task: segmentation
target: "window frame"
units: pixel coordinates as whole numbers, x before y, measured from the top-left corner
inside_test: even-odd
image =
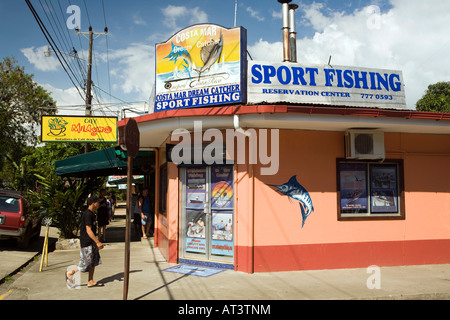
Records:
[[[167,162],[163,164],[162,164],[159,169],[159,206],[159,213],[165,215],[166,215],[167,211],[167,202],[168,180],[168,169]]]
[[[382,162],[378,161],[337,158],[336,163],[337,191],[337,211],[338,221],[369,221],[392,220],[405,220],[405,203],[404,180],[404,161],[401,159],[387,159]],[[341,212],[341,176],[340,165],[343,163],[358,164],[366,164],[366,172],[367,204],[367,213],[346,213]],[[396,165],[397,169],[397,199],[398,213],[376,213],[372,212],[371,187],[372,189],[371,172],[375,166],[383,166]]]

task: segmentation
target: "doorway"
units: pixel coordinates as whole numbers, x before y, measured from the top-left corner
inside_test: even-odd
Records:
[[[210,264],[217,263],[226,265],[221,267],[233,268],[234,258],[234,182],[232,165],[222,165],[218,166],[200,166],[181,169],[182,183],[181,229],[181,247],[180,258],[190,260],[194,260],[199,264]]]

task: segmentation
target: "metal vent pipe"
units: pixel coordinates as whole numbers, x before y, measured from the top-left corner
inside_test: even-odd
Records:
[[[283,56],[284,62],[290,61],[290,56],[289,35],[289,3],[293,0],[278,0],[278,2],[282,4],[282,9],[283,29],[282,27],[283,33]]]
[[[290,61],[296,63],[297,61],[297,46],[296,29],[295,10],[298,9],[298,5],[294,4],[290,4],[292,5],[289,5],[289,27],[290,31],[289,36],[290,58]]]

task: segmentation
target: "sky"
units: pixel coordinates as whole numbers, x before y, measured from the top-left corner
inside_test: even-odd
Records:
[[[94,43],[94,58],[92,78],[94,85],[93,115],[123,116],[119,111],[124,109],[128,117],[147,110],[155,80],[155,44],[167,41],[176,32],[191,25],[201,23],[211,23],[230,28],[234,26],[235,17],[237,25],[247,29],[248,52],[254,60],[278,62],[283,61],[281,7],[277,0],[237,0],[237,15],[235,16],[235,0],[169,0],[165,1],[139,0],[30,0],[35,10],[70,64],[74,74],[70,79],[53,52],[50,57],[44,56],[48,43],[25,0],[0,0],[0,58],[14,57],[27,73],[34,74],[34,81],[50,92],[57,104],[60,114],[69,115],[84,114],[83,75],[86,71],[88,39],[74,30],[75,23],[80,23],[80,32],[87,32],[90,25],[95,33],[103,33],[106,25],[109,34],[97,34]],[[410,110],[415,108],[415,104],[423,95],[429,85],[441,81],[450,81],[450,0],[357,0],[347,1],[325,0],[293,0],[299,7],[296,18],[298,62],[302,64],[327,64],[331,55],[333,65],[401,70],[404,75],[407,106]],[[78,53],[80,60],[69,57],[73,47]],[[79,8],[80,14],[72,10],[73,6]]]

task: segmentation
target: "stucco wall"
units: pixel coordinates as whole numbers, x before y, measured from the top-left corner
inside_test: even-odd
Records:
[[[271,176],[260,176],[259,164],[253,167],[254,179],[248,171],[248,166],[237,167],[239,182],[237,208],[238,230],[237,269],[246,272],[371,266],[371,264],[388,265],[450,262],[450,253],[448,249],[450,234],[450,137],[443,135],[385,133],[386,159],[404,159],[405,205],[406,220],[396,221],[338,221],[337,210],[336,158],[344,158],[344,133],[295,130],[280,130],[280,164],[278,174]],[[276,185],[285,184],[294,174],[310,194],[315,210],[307,220],[305,226],[301,229],[301,212],[298,202],[276,192],[269,184]],[[252,220],[255,228],[251,231],[250,225]],[[249,241],[248,231],[254,233]],[[254,193],[254,202],[249,201]]]

